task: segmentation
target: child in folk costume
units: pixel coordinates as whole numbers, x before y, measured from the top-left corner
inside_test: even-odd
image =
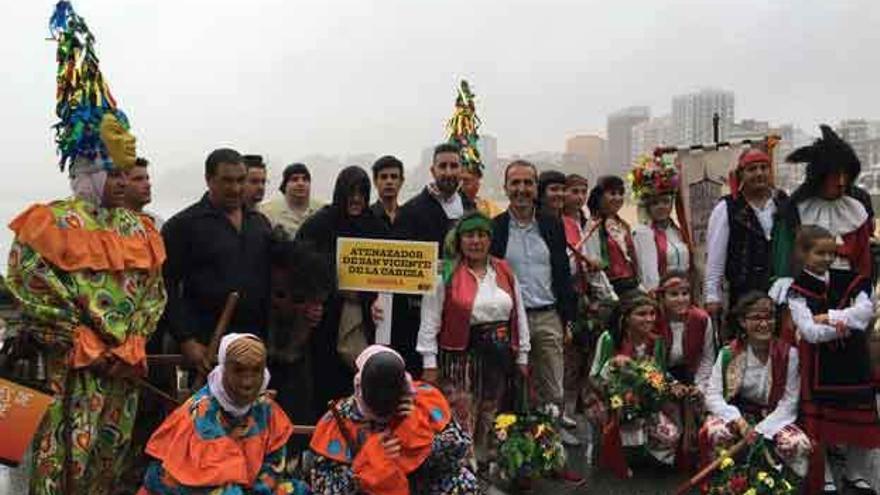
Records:
[[[729,324],[736,333],[736,338],[720,351],[705,392],[705,404],[709,414],[700,432],[701,449],[706,460],[713,456],[717,449],[731,445],[739,437],[748,435],[752,429],[774,443],[776,453],[796,474],[803,476],[806,471],[808,457],[812,447],[809,437],[796,425],[800,386],[797,351],[785,341],[774,336],[774,304],[770,297],[759,291],[751,291],[742,296],[729,314]]]
[[[642,157],[629,176],[634,196],[639,199],[639,213],[647,222],[638,224],[633,230],[632,235],[638,262],[638,273],[642,286],[647,290],[655,289],[664,275],[669,271],[676,270],[687,272],[691,266],[691,255],[690,242],[686,227],[683,204],[679,191],[679,173],[675,165],[663,157]],[[679,227],[671,217],[674,208],[683,228]]]
[[[587,202],[589,210],[594,214],[587,229],[585,245],[588,259],[603,269],[613,287],[617,298],[622,299],[640,287],[636,251],[629,224],[618,215],[624,203],[625,186],[623,180],[616,176],[602,176],[591,191]]]
[[[682,441],[677,459],[683,468],[693,466],[697,449],[697,433],[703,409],[703,399],[715,359],[715,336],[711,318],[707,313],[692,303],[689,278],[686,272],[674,270],[666,273],[661,279],[656,291],[658,301],[660,305],[660,316],[657,322],[658,333],[666,342],[667,370],[678,382],[673,388],[673,394],[680,400],[674,419],[683,428]]]
[[[641,360],[651,360],[661,370],[665,370],[667,359],[667,346],[663,338],[655,333],[657,313],[657,303],[645,294],[637,292],[634,296],[623,301],[612,317],[612,330],[604,332],[598,340],[591,372],[591,379],[600,387],[609,379],[609,365],[612,361]],[[671,465],[675,459],[675,452],[681,434],[680,429],[667,413],[658,410],[646,421],[638,420],[621,424],[618,419],[612,416],[604,419],[601,461],[620,477],[629,477],[631,473],[623,457],[622,447],[646,447],[650,455],[662,463]]]
[[[858,493],[874,493],[868,481],[870,475],[864,465],[866,449],[880,447],[880,421],[875,405],[875,388],[871,378],[870,359],[866,331],[873,316],[873,307],[870,297],[870,280],[857,272],[832,269],[838,250],[835,236],[821,226],[809,225],[800,227],[795,245],[803,267],[789,288],[788,306],[796,332],[801,363],[801,405],[805,428],[818,443],[810,464],[810,486],[817,492],[824,472],[824,493],[836,493],[837,489],[829,466],[824,458],[827,450],[833,449],[842,453],[846,461],[844,480]]]

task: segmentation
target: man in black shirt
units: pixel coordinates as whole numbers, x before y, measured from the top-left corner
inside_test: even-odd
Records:
[[[403,163],[394,156],[387,155],[378,159],[372,166],[373,183],[377,191],[378,198],[370,207],[374,215],[385,223],[387,229],[391,230],[395,222],[399,209],[398,196],[404,182],[404,170]]]
[[[269,310],[270,225],[263,215],[243,205],[243,191],[247,171],[240,154],[233,149],[217,149],[207,156],[205,174],[208,190],[201,200],[178,213],[165,224],[162,231],[167,253],[164,274],[169,299],[165,317],[170,332],[180,344],[182,353],[195,366],[204,372],[210,371],[207,347],[229,294],[236,290],[240,298],[227,331],[253,333],[265,338]]]

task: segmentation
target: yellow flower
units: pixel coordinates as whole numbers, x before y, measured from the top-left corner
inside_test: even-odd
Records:
[[[730,457],[724,457],[721,462],[719,467],[723,470],[729,469],[731,467],[735,464],[734,460]]]
[[[536,426],[535,435],[536,438],[541,437],[541,435],[545,432],[546,428],[547,428],[545,424],[541,423]]]
[[[745,492],[744,493],[743,495],[757,495],[757,492],[755,488],[751,488]]]
[[[503,414],[496,417],[495,424],[495,428],[499,430],[505,430],[517,422],[517,417],[512,414]]]
[[[786,492],[789,492],[793,490],[793,487],[787,480],[783,479],[782,483],[783,487]]]
[[[622,398],[618,395],[616,395],[610,398],[610,407],[613,409],[618,409],[622,407],[623,406],[623,402]]]
[[[767,476],[763,481],[768,487],[772,489],[775,485],[775,480],[771,477]]]
[[[763,481],[769,475],[765,472],[763,471],[759,471],[757,475],[757,480],[759,481]]]

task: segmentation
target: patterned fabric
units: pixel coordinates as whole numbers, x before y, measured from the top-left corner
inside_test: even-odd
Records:
[[[10,252],[7,279],[9,289],[22,305],[23,313],[36,324],[28,330],[40,342],[48,345],[72,343],[76,326],[85,325],[110,342],[120,344],[128,337],[137,335],[147,338],[152,334],[163,311],[166,299],[160,271],[143,269],[107,270],[85,266],[74,272],[59,268],[58,253],[44,247],[40,239],[24,242],[20,238],[33,236],[30,232],[19,231]],[[55,227],[69,236],[72,241],[82,241],[76,234],[84,234],[85,242],[96,241],[99,246],[111,244],[117,239],[108,240],[104,234],[114,233],[123,238],[142,238],[144,243],[150,242],[147,236],[156,232],[152,224],[128,210],[122,208],[104,209],[78,199],[68,199],[47,205],[55,221]],[[102,257],[108,258],[112,266],[115,258],[126,254],[113,252],[113,248],[124,249],[132,247],[123,241],[118,246],[106,247],[103,253],[92,245],[86,247],[82,256],[90,261],[79,265],[102,265]],[[82,246],[58,246],[64,256],[73,257]]]
[[[465,463],[471,444],[470,438],[458,425],[455,421],[450,421],[442,431],[434,436],[430,455],[420,467],[409,475],[411,493],[415,495],[459,495],[479,493],[477,480]],[[339,462],[317,454],[311,474],[311,487],[314,493],[328,495],[353,495],[361,493],[350,464]],[[350,397],[338,404],[341,417],[363,425],[359,432],[376,432],[384,430],[386,425],[367,421],[356,407],[354,399]]]
[[[145,371],[145,342],[155,328],[164,308],[165,294],[160,269],[164,256],[164,248],[152,222],[127,210],[97,208],[79,198],[30,207],[9,225],[17,233],[9,257],[7,285],[20,305],[27,323],[23,329],[42,349],[46,364],[47,383],[57,398],[50,407],[35,439],[34,472],[31,481],[31,494],[79,493],[87,488],[91,495],[103,495],[111,492],[124,464],[138,402],[138,387],[120,376],[120,372],[141,373]],[[112,375],[94,370],[89,360],[110,351],[121,365]]]
[[[147,454],[162,455],[175,448],[187,450],[186,466],[177,465],[177,459],[172,456],[152,462],[146,472],[142,494],[157,495],[296,495],[311,493],[302,481],[286,478],[286,440],[290,432],[289,421],[278,421],[281,408],[265,395],[261,396],[245,416],[237,419],[225,412],[206,386],[198,392],[172,416],[157,431],[147,448]],[[206,476],[221,480],[217,486],[200,486],[184,485],[168,471],[181,472],[181,476]],[[255,478],[244,483],[236,478],[242,465],[250,468],[260,465]],[[156,438],[166,426],[170,434],[161,439]],[[277,443],[281,446],[267,453],[273,443]],[[173,445],[165,444],[167,438],[173,441]],[[220,457],[222,465],[213,464]],[[275,442],[275,436],[284,437]],[[216,475],[209,474],[213,467]],[[221,456],[217,453],[225,448]]]
[[[795,424],[788,424],[773,437],[775,453],[799,476],[803,476],[806,472],[809,455],[812,451],[812,444],[809,438],[803,430]],[[724,420],[719,417],[710,415],[704,423],[699,436],[708,440],[709,454],[714,457],[714,453],[720,449],[729,447],[735,443],[737,438],[728,428]]]

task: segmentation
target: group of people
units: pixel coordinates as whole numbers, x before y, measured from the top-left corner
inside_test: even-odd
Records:
[[[138,155],[127,117],[117,106],[100,71],[87,26],[66,1],[60,1],[50,23],[59,45],[57,144],[74,192],[70,198],[30,207],[13,220],[7,284],[26,321],[14,336],[41,362],[41,379],[55,397],[33,442],[31,491],[36,494],[117,493],[132,457],[145,456],[135,484],[144,495],[203,493],[456,494],[480,492],[477,475],[489,471],[498,446],[492,431],[496,415],[522,400],[550,415],[563,432],[585,417],[601,431],[601,463],[622,477],[629,476],[628,455],[636,447],[663,463],[691,471],[737,440],[762,435],[812,493],[838,493],[830,459],[842,460],[844,481],[857,493],[873,493],[863,452],[880,446],[876,362],[871,359],[874,266],[870,248],[874,219],[869,197],[854,184],[861,167],[851,148],[825,125],[820,140],[793,153],[788,160],[807,164],[807,179],[790,197],[773,187],[772,161],[765,149],[746,148],[730,175],[730,194],[719,200],[709,219],[705,276],[699,272],[682,202],[680,169],[663,155],[641,159],[628,177],[600,176],[592,188],[584,175],[539,170],[530,161],[514,160],[503,171],[506,210],[479,195],[482,173],[454,142],[434,148],[430,183],[406,203],[399,200],[405,169],[399,158],[383,156],[368,171],[353,165],[338,173],[331,203],[322,206],[310,197],[311,171],[299,162],[284,169],[279,198],[263,203],[268,168],[261,157],[221,147],[205,159],[205,196],[166,221],[144,210],[150,201],[149,162]],[[339,237],[435,242],[442,257],[433,289],[424,295],[340,291],[335,280],[336,248]],[[645,418],[628,422],[607,392],[616,365],[646,362],[669,377],[673,394]],[[168,406],[149,383],[164,376],[194,388],[183,405]],[[183,379],[161,365],[148,367],[149,354],[179,352],[190,375]],[[620,214],[629,188],[638,202],[641,221],[633,228]],[[293,451],[311,451],[313,462],[292,470]],[[230,312],[222,339],[215,333],[222,314]],[[293,424],[314,426],[309,439]]]

